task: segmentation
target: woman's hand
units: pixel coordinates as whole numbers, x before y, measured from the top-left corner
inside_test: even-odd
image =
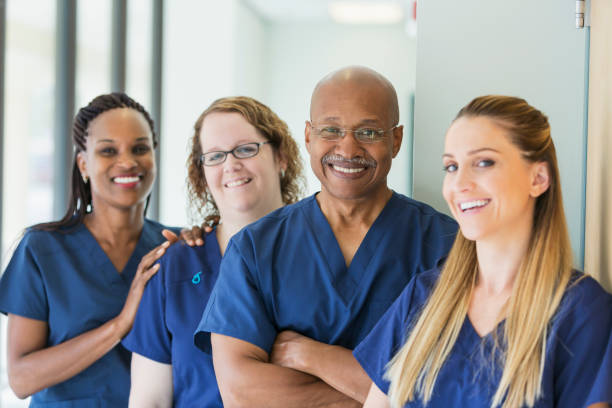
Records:
[[[200,246],[204,245],[204,238],[205,234],[210,233],[219,222],[220,218],[217,216],[207,217],[209,218],[200,226],[194,226],[190,229],[186,228],[182,229],[180,233],[180,239],[184,240],[187,245],[192,246]],[[175,237],[177,236],[173,234]]]
[[[146,254],[141,260],[138,266],[135,274],[126,300],[123,309],[117,317],[120,338],[123,338],[131,330],[146,284],[153,275],[159,271],[160,264],[155,262],[162,257],[169,246],[178,241],[178,239],[174,233],[168,230],[163,230],[162,233],[167,240]]]

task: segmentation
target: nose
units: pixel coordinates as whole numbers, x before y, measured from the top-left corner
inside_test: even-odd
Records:
[[[224,173],[228,173],[240,170],[243,166],[242,161],[244,159],[237,159],[233,154],[229,153],[226,158],[225,162],[222,164]]]
[[[474,183],[472,175],[470,169],[465,169],[460,167],[456,172],[453,178],[453,187],[456,192],[462,192],[469,191],[474,188]]]
[[[136,167],[138,164],[138,162],[134,155],[130,152],[125,152],[127,153],[120,154],[118,158],[118,165],[124,168],[129,169]]]
[[[336,142],[336,153],[343,156],[343,157],[350,158],[357,156],[362,152],[363,148],[359,142],[355,138],[353,132],[347,131],[343,138],[342,138]]]

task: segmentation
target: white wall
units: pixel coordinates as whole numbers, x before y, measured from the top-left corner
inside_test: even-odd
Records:
[[[216,1],[212,0],[198,1],[177,0],[165,3],[164,63],[163,68],[163,108],[161,132],[160,222],[170,225],[186,225],[191,222],[188,218],[186,192],[186,161],[189,151],[188,147],[193,133],[193,125],[200,114],[211,102],[220,97],[241,94],[260,97],[262,92],[261,77],[262,49],[264,28],[258,17],[236,0]]]
[[[343,66],[356,64],[368,66],[382,73],[395,85],[400,103],[400,122],[409,126],[409,98],[415,87],[415,69],[416,41],[408,37],[401,25],[388,27],[359,27],[326,23],[318,24],[307,23],[269,24],[266,37],[267,59],[265,82],[267,91],[265,102],[287,122],[294,136],[299,142],[305,166],[309,193],[320,190],[320,184],[310,169],[309,159],[305,149],[303,132],[305,120],[309,119],[309,106],[311,94],[315,85],[324,75]],[[411,177],[410,170],[412,166],[411,145],[409,138],[409,129],[405,129],[402,149],[394,161],[389,179],[389,185],[399,192],[407,194]]]
[[[577,264],[581,266],[583,254],[585,154],[585,116],[586,30],[575,30],[574,13],[574,2],[570,0],[515,0],[511,1],[489,0],[428,0],[419,3],[419,23],[415,125],[415,147],[414,192],[415,198],[432,203],[440,210],[448,211],[441,195],[442,178],[441,159],[445,131],[460,108],[478,95],[495,93],[521,96],[548,115],[559,160],[566,213]]]

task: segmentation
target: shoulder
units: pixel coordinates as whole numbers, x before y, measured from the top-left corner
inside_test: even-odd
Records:
[[[164,229],[168,229],[176,233],[180,233],[180,227],[174,227],[166,226],[154,220],[153,220],[146,218],[144,220],[144,229],[157,233],[162,233],[160,232]]]
[[[62,227],[56,230],[49,231],[37,229],[32,227],[27,228],[24,232],[19,242],[16,252],[20,250],[29,250],[37,252],[43,251],[43,252],[57,250],[56,245],[64,246],[80,241],[80,235],[84,226],[83,224],[79,224],[69,227]]]
[[[287,232],[291,227],[295,228],[295,222],[299,222],[305,218],[304,208],[310,210],[312,206],[317,205],[313,195],[295,203],[284,206],[268,214],[244,228],[232,238],[232,241],[239,241],[255,239],[259,237],[264,237],[268,240],[272,237]]]
[[[392,199],[400,210],[407,212],[406,214],[413,218],[420,219],[426,222],[431,222],[444,224],[454,229],[457,229],[457,224],[452,218],[447,215],[436,210],[428,204],[415,200],[397,192],[393,192]]]
[[[161,266],[158,275],[166,277],[163,279],[169,283],[186,279],[191,280],[194,273],[203,269],[207,269],[211,272],[216,272],[221,256],[214,231],[204,235],[204,245],[191,247],[181,240],[170,246],[160,260]]]
[[[600,309],[602,305],[607,304],[612,305],[612,295],[605,291],[597,281],[588,275],[578,271],[574,271],[565,292],[559,308],[559,313],[577,313],[606,312]],[[612,314],[612,310],[606,311]]]

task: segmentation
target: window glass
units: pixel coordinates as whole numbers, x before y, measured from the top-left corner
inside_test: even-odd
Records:
[[[139,102],[150,112],[151,104],[151,81],[152,71],[151,67],[152,55],[152,0],[130,0],[128,3],[127,17],[126,72],[126,93]]]
[[[55,2],[34,0],[6,1],[5,99],[4,130],[3,185],[2,256],[4,267],[24,228],[38,222],[50,220],[52,216],[53,184],[53,131],[55,63]],[[28,402],[19,400],[8,387],[6,372],[6,318],[0,318],[0,346],[0,407],[18,407],[27,406]]]
[[[110,92],[111,88],[111,72],[112,60],[111,56],[112,30],[112,0],[106,0],[100,1],[80,0],[77,3],[77,18],[76,81],[75,111],[85,105],[97,95]]]

